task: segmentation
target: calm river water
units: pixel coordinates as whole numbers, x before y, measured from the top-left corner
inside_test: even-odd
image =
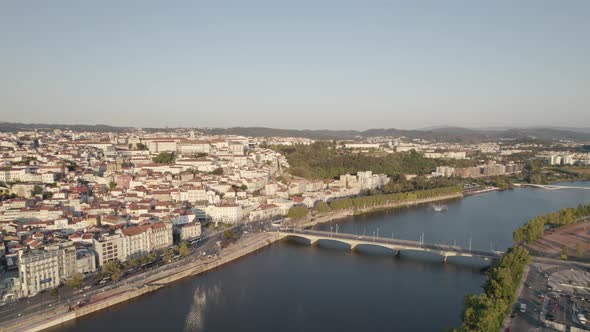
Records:
[[[60,326],[56,331],[269,331],[436,331],[461,325],[462,298],[469,293],[480,292],[484,277],[480,270],[488,263],[476,259],[450,258],[448,264],[442,264],[439,257],[416,253],[404,253],[397,259],[388,251],[365,246],[352,253],[336,243],[325,242],[313,247],[292,241],[284,241],[210,273],[187,280],[132,301]],[[445,243],[467,246],[471,243],[473,249],[488,249],[503,250],[511,245],[513,230],[533,216],[561,208],[590,202],[590,190],[574,189],[554,190],[526,188],[483,194],[445,202],[446,210],[437,213],[430,204],[353,217],[322,225],[318,229],[360,234],[384,236],[416,240],[424,233],[424,242]],[[567,185],[590,186],[590,182],[578,182]]]

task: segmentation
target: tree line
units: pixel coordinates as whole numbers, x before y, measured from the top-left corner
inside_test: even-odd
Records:
[[[510,311],[515,300],[515,293],[517,288],[520,283],[525,266],[529,264],[530,258],[528,251],[520,246],[509,249],[487,274],[487,280],[484,286],[484,293],[479,295],[473,294],[467,295],[464,300],[464,307],[462,331],[468,332],[499,331],[504,318]]]
[[[513,232],[513,238],[515,243],[532,243],[544,234],[546,227],[553,228],[574,223],[583,217],[590,216],[590,204],[582,205],[582,204],[575,208],[565,208],[554,212],[539,216],[533,218]]]
[[[384,205],[410,202],[420,200],[455,194],[462,193],[462,186],[449,186],[451,187],[446,187],[408,192],[388,194],[381,194],[366,196],[362,196],[351,198],[338,198],[331,201],[329,206],[332,210],[355,209],[363,209],[384,206]]]

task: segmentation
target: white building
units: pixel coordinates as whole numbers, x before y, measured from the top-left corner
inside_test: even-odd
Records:
[[[20,297],[24,297],[34,295],[41,291],[59,286],[62,280],[66,279],[72,276],[76,273],[76,250],[70,241],[63,244],[47,247],[46,250],[35,250],[27,252],[19,251],[18,267],[19,271],[20,287]]]

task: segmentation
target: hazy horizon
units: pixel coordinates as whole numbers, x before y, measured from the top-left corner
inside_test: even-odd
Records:
[[[73,1],[34,2],[26,1],[0,3],[0,38],[3,42],[0,60],[0,120],[10,122],[60,124],[102,124],[131,127],[262,127],[292,129],[364,130],[374,128],[418,129],[445,126],[471,128],[590,127],[590,45],[586,42],[590,24],[590,1],[499,1],[488,3],[468,1],[366,2],[333,0],[320,2],[304,1],[282,5],[272,1],[232,2],[221,3],[206,1],[147,2],[143,1],[84,3]]]

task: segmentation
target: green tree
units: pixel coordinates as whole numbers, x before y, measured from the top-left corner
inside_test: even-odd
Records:
[[[179,246],[178,249],[178,254],[183,257],[188,255],[190,254],[190,250],[186,242],[184,241],[182,241]]]
[[[116,188],[117,185],[116,182],[112,181],[110,183],[109,181],[108,187],[109,185],[109,190],[111,190],[111,191]]]
[[[211,174],[216,175],[223,175],[223,168],[219,167],[220,168],[217,168],[211,172]]]
[[[309,212],[308,208],[304,206],[294,206],[289,209],[288,213],[288,217],[292,219],[301,219],[307,216]]]
[[[164,262],[168,263],[172,261],[173,253],[174,252],[170,249],[165,249],[162,258]]]
[[[107,277],[110,277],[111,279],[116,281],[116,280],[120,279],[122,275],[121,270],[120,263],[117,261],[112,261],[105,263],[102,268],[102,274]]]
[[[65,285],[73,289],[77,289],[81,287],[84,278],[83,275],[80,273],[76,273],[70,278],[65,281]]]
[[[568,259],[569,249],[566,245],[563,245],[560,257],[560,259],[565,260],[567,260]]]
[[[315,209],[318,213],[326,213],[331,211],[331,210],[330,206],[326,203],[322,201],[316,204]]]
[[[164,152],[160,152],[158,155],[153,158],[153,161],[158,164],[170,164],[174,163],[175,158],[173,154],[172,153]]]
[[[42,196],[44,200],[46,199],[50,199],[52,198],[54,194],[51,192],[44,192]]]
[[[37,185],[36,184],[33,188],[32,192],[31,190],[31,195],[34,196],[41,195],[43,192],[43,188],[41,186]]]
[[[223,232],[223,237],[226,239],[231,239],[233,238],[235,234],[234,234],[233,230],[229,229]]]

